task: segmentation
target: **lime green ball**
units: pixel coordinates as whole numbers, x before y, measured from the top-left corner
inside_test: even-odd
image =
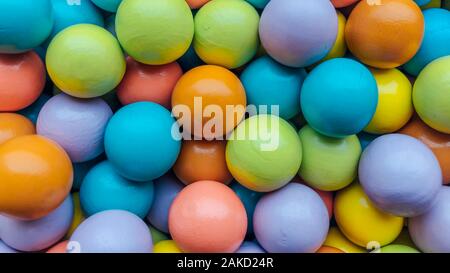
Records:
[[[213,64],[223,66],[230,69],[238,68],[251,60],[257,52],[259,45],[259,38],[258,34],[259,22],[259,14],[250,4],[245,1],[239,0],[215,0],[208,3],[200,9],[195,18],[195,27],[194,48],[200,58],[208,64]]]
[[[381,248],[380,251],[380,253],[420,253],[418,250],[409,246],[396,244],[392,244]]]
[[[89,24],[78,24],[65,29],[55,36],[48,48],[46,58],[46,63],[48,74],[56,86],[62,91],[72,96],[82,98],[90,98],[102,96],[115,88],[121,81],[125,73],[126,67],[125,58],[118,42],[108,31],[98,26]]]
[[[414,106],[421,119],[432,128],[443,133],[450,134],[450,55],[436,60],[426,66],[419,75],[414,85],[413,96],[413,100]]]
[[[161,241],[168,240],[170,239],[168,235],[160,231],[152,226],[149,226],[149,227],[153,242],[153,244],[155,244]]]
[[[358,137],[355,134],[341,139],[328,137],[320,134],[307,125],[300,130],[299,135],[302,144],[303,152],[303,159],[300,167],[299,174],[307,184],[317,189],[327,191],[335,191],[343,188],[353,182],[356,177],[359,159],[362,151]]]
[[[123,0],[116,14],[116,33],[121,44],[127,54],[137,61],[145,64],[154,65],[160,65],[170,63],[181,57],[188,50],[193,38],[194,32],[194,25],[192,12],[185,0]]]
[[[276,116],[270,115],[257,115],[247,119],[238,126],[229,137],[226,149],[226,159],[228,168],[235,179],[244,186],[252,190],[260,192],[267,192],[275,190],[282,187],[292,180],[299,168],[302,160],[302,150],[301,143],[294,128],[286,121]]]

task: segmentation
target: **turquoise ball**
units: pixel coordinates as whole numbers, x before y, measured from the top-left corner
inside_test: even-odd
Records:
[[[114,13],[116,12],[118,8],[122,1],[123,0],[91,0],[92,2],[100,8],[106,11]]]
[[[378,90],[376,81],[371,72],[363,65],[356,61],[345,58],[336,58],[322,63],[312,70],[305,80],[301,92],[301,107],[305,118],[311,127],[320,133],[327,136],[340,138],[359,133],[366,127],[371,120],[375,112],[378,102]]]
[[[260,9],[264,9],[264,7],[268,4],[270,0],[245,0],[254,6],[256,8]]]
[[[118,173],[128,179],[138,181],[147,181],[155,179],[166,173],[174,164],[179,154],[181,146],[180,135],[178,125],[167,109],[158,104],[150,102],[138,102],[126,106],[120,109],[111,119],[107,127],[105,135],[105,149],[107,157]]]
[[[84,179],[80,189],[80,202],[84,212],[88,217],[99,212],[107,210],[126,210],[142,218],[146,216],[152,205],[154,193],[154,188],[153,181],[141,182],[130,181],[118,174],[111,163],[107,161],[103,161],[91,169]]]
[[[0,53],[22,53],[39,46],[47,39],[51,32],[53,27],[53,19],[52,8],[50,0],[8,0],[10,1],[2,0],[0,3]]]
[[[428,64],[437,59],[444,56],[450,55],[450,11],[444,9],[434,8],[423,11],[425,22],[425,32],[423,41],[419,50],[411,60],[403,66],[406,71],[413,76],[417,76]]]
[[[284,119],[291,119],[300,113],[300,91],[304,80],[307,74],[305,70],[300,68],[291,68],[280,64],[266,55],[252,62],[243,72],[241,76],[241,80],[245,88],[249,105],[254,105],[258,111],[257,114],[277,114]],[[275,113],[271,110],[273,106],[278,106],[279,113]]]
[[[259,200],[263,195],[263,193],[250,190],[240,184],[236,182],[235,182],[230,186],[232,189],[240,199],[244,206],[246,211],[248,220],[247,231],[247,235],[252,235],[253,233],[253,216],[256,205]]]

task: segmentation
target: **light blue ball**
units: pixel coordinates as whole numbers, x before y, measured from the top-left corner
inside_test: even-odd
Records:
[[[122,0],[91,0],[92,2],[100,8],[106,11],[115,13],[117,10]]]
[[[264,9],[264,7],[268,4],[270,0],[245,0],[254,6],[256,8],[260,9]]]
[[[41,45],[47,38],[50,34],[53,27],[53,17],[50,0],[2,0],[0,3],[0,53],[20,53],[25,52]]]
[[[259,200],[263,195],[263,193],[253,191],[246,188],[240,184],[236,182],[234,182],[231,186],[232,189],[240,199],[242,202],[245,208],[247,215],[248,220],[247,231],[247,235],[252,235],[253,233],[253,216],[256,205]]]
[[[148,181],[156,179],[166,173],[174,164],[179,154],[181,146],[180,135],[178,125],[167,109],[158,104],[150,102],[138,102],[126,106],[119,110],[111,119],[107,127],[105,135],[105,150],[108,158],[119,174],[131,180],[140,181]]]
[[[279,116],[285,119],[290,119],[300,113],[300,91],[304,80],[306,76],[306,71],[302,69],[289,68],[278,63],[269,57],[265,56],[252,62],[243,72],[241,76],[241,80],[245,88],[247,96],[248,104],[256,106],[259,114],[278,114],[271,111],[271,106],[279,106]]]
[[[363,65],[353,60],[344,58],[337,58],[325,62],[319,65],[309,74],[304,82],[301,92],[301,105],[304,116],[310,126],[320,133],[327,136],[339,138],[359,133],[366,127],[371,120],[375,112],[378,101],[378,91],[377,84],[371,72]]]
[[[450,55],[450,12],[444,9],[434,8],[423,11],[425,22],[425,32],[422,44],[419,50],[411,60],[403,66],[406,71],[413,76],[417,76],[426,65],[439,58],[445,56]]]
[[[54,24],[53,29],[47,43],[50,43],[51,39],[57,34],[64,29],[70,26],[77,24],[93,24],[104,28],[104,20],[102,15],[99,9],[89,0],[79,0],[75,1],[59,0],[51,0],[53,12],[54,20]]]
[[[84,212],[89,216],[102,211],[115,209],[128,211],[142,218],[146,216],[152,205],[154,193],[153,181],[143,182],[137,182],[128,180],[117,174],[111,163],[107,161],[103,161],[90,170],[84,179],[80,191],[80,201]]]

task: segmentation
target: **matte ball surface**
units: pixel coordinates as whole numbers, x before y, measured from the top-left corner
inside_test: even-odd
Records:
[[[181,145],[178,127],[175,121],[168,110],[157,104],[149,102],[140,102],[128,105],[120,109],[111,119],[107,127],[105,135],[105,149],[107,157],[119,174],[131,180],[142,181],[149,181],[159,177],[166,173],[174,164],[179,154]]]
[[[266,252],[258,243],[251,241],[244,241],[243,243],[235,253],[247,253],[251,254],[258,253],[266,253]]]
[[[281,253],[312,253],[319,249],[322,244],[325,240],[329,226],[329,216],[325,205],[319,195],[307,186],[296,183],[292,183],[281,189],[263,196],[258,203],[255,209],[254,218],[254,231],[257,239],[264,249],[271,253],[283,252]],[[308,236],[303,235],[308,234]]]

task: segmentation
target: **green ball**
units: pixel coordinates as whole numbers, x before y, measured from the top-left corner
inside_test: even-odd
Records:
[[[381,248],[380,251],[380,253],[420,253],[418,250],[409,246],[396,244],[392,244]]]
[[[198,55],[205,63],[223,66],[230,69],[238,68],[251,60],[257,52],[259,45],[259,38],[258,34],[259,22],[259,15],[255,8],[245,1],[239,0],[215,0],[208,3],[201,8],[195,17],[195,27],[194,48]]]
[[[149,224],[149,228],[152,238],[152,240],[154,245],[159,242],[162,241],[171,239],[169,237],[169,236],[161,231],[160,231],[154,227],[150,225]]]
[[[286,121],[276,116],[270,115],[257,115],[247,119],[238,126],[229,137],[226,149],[226,157],[227,165],[232,175],[242,185],[252,190],[260,192],[266,192],[273,191],[289,183],[296,174],[300,166],[302,159],[302,146],[294,128]]]
[[[115,88],[121,81],[125,73],[126,67],[125,58],[118,42],[108,31],[98,26],[89,24],[79,24],[67,28],[56,35],[50,44],[47,51],[46,60],[47,70],[51,79],[60,90],[72,96],[82,98],[90,98],[102,96]]]
[[[424,68],[419,75],[414,85],[413,94],[413,101],[416,111],[422,120],[428,125],[436,130],[450,135],[450,56],[446,56],[433,61]]]
[[[116,33],[121,44],[127,54],[137,61],[145,64],[154,65],[161,65],[170,63],[181,57],[188,49],[192,41],[194,33],[194,25],[192,13],[188,5],[185,0],[124,0],[117,11],[116,18]]]
[[[307,184],[316,189],[327,191],[335,191],[344,188],[354,181],[357,173],[358,163],[362,150],[358,137],[355,134],[341,139],[328,137],[320,134],[307,125],[300,130],[299,135],[302,144],[303,152],[303,159],[300,167],[299,174]]]

